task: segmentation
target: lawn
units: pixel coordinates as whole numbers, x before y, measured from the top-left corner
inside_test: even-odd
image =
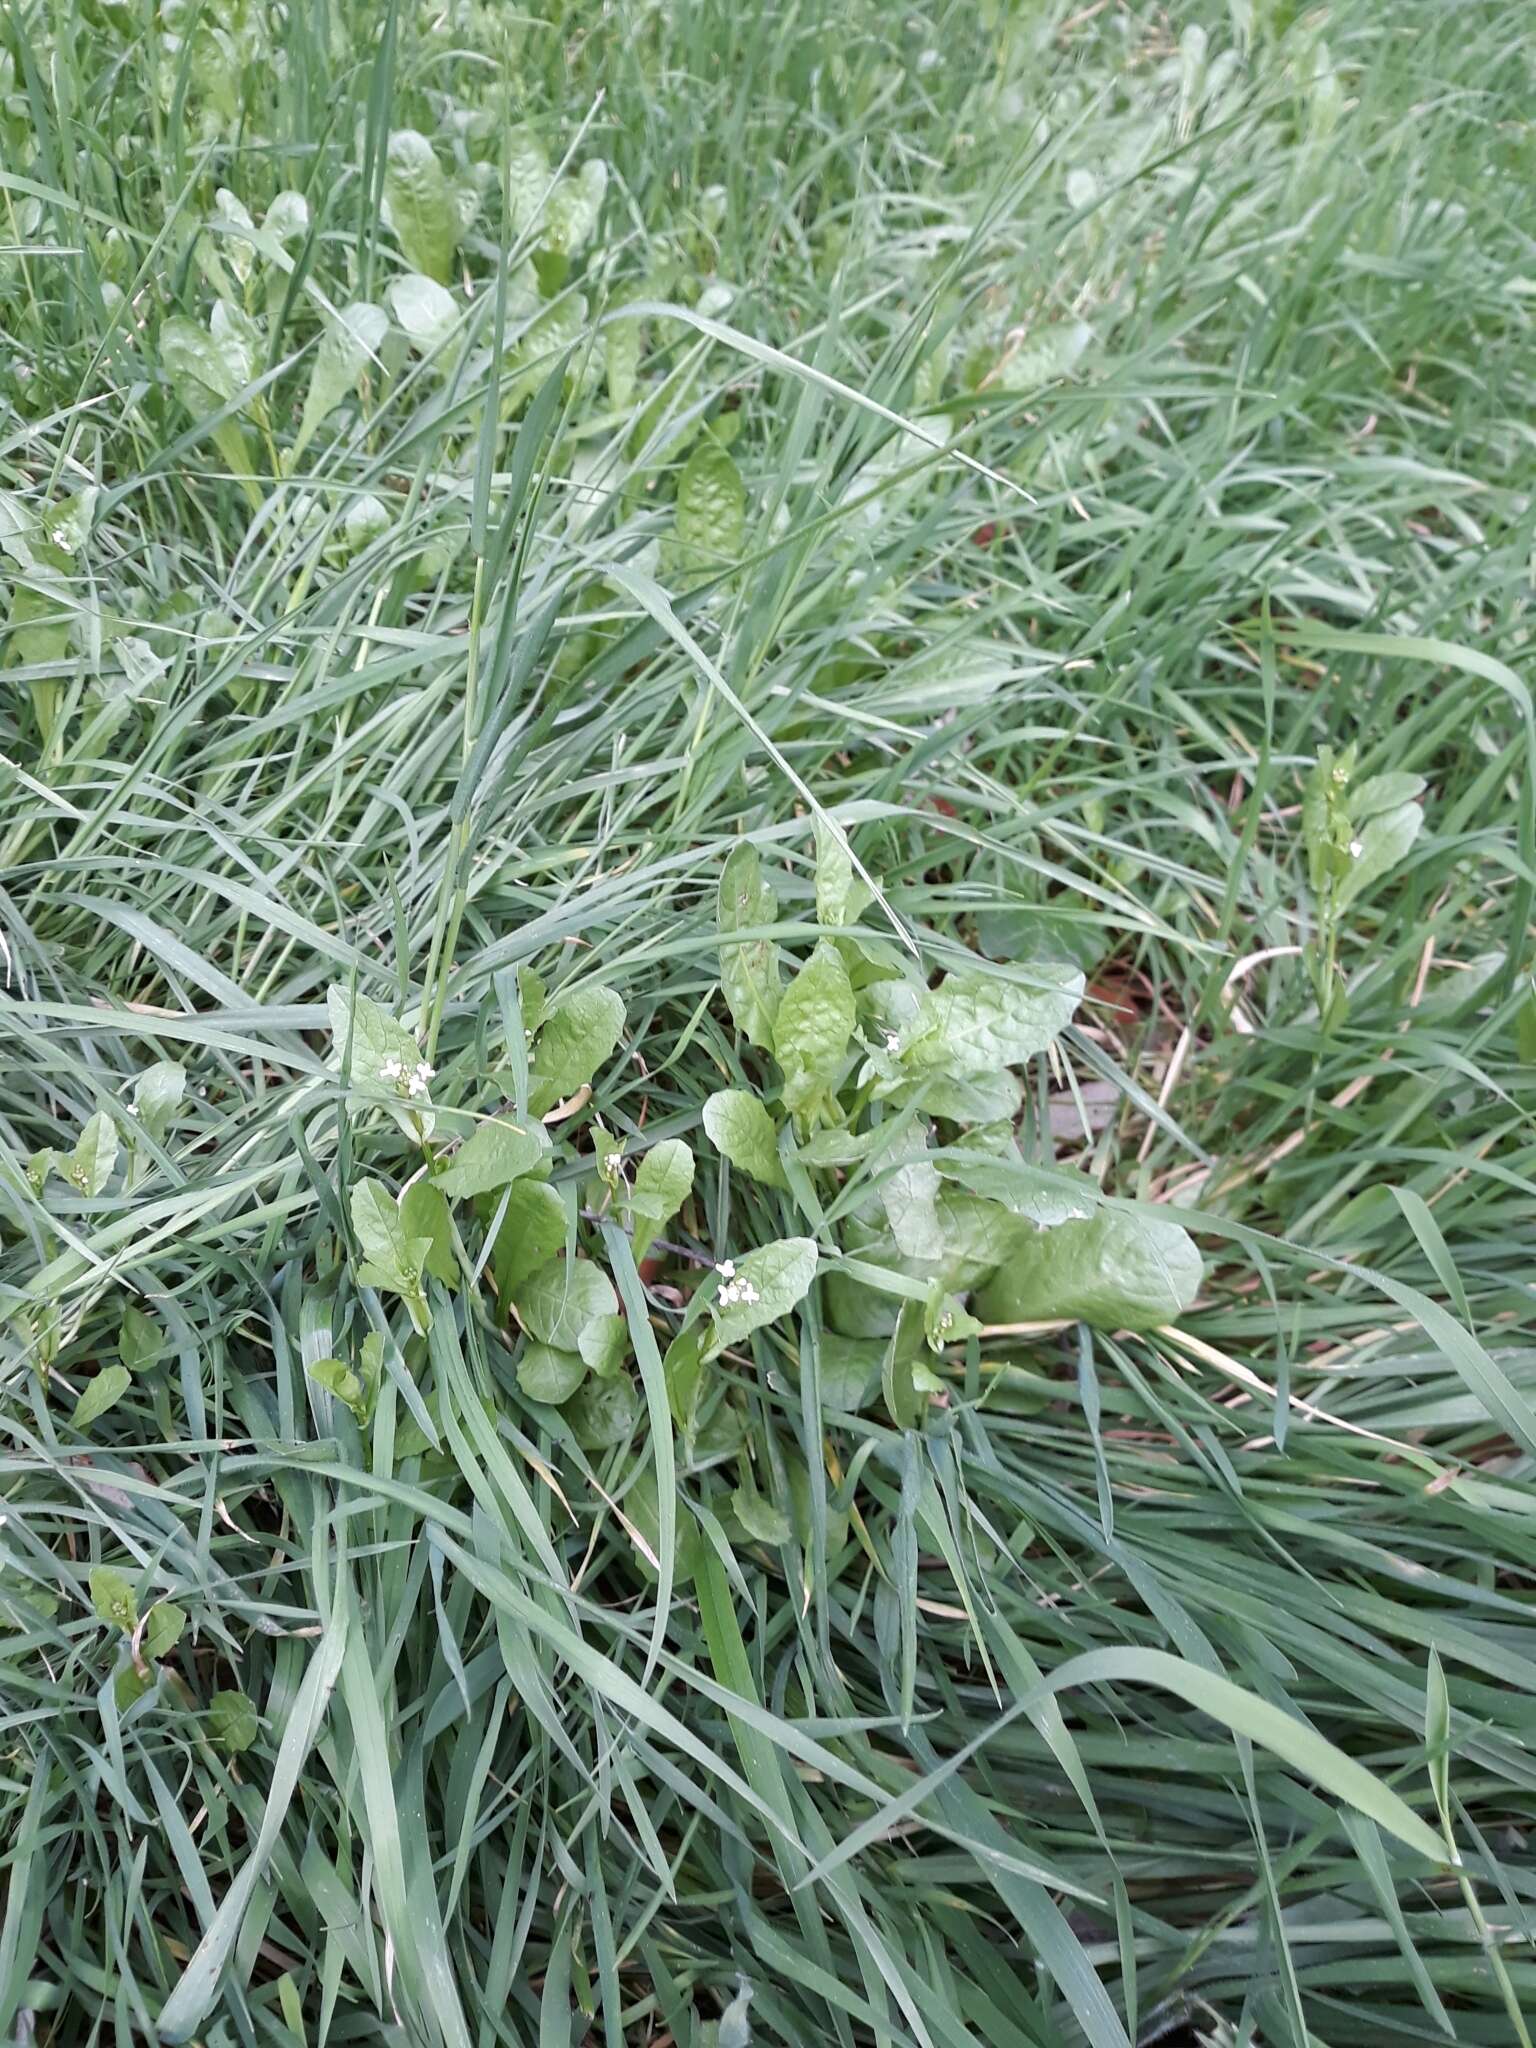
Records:
[[[385,0],[16,0],[0,53],[0,2041],[431,2048],[1379,2048],[1434,2041],[1530,2048],[1536,1999],[1536,923],[1536,240],[1536,24],[1519,0],[1263,0],[611,1]]]

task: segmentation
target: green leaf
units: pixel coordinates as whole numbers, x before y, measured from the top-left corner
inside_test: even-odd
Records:
[[[308,1376],[348,1407],[361,1425],[365,1421],[368,1406],[366,1389],[361,1378],[339,1358],[325,1357],[313,1362],[306,1367]]]
[[[87,1122],[75,1147],[63,1167],[64,1178],[79,1192],[92,1197],[100,1195],[110,1179],[117,1161],[119,1142],[115,1123],[106,1111],[98,1111]]]
[[[815,824],[816,863],[815,885],[818,922],[824,926],[839,927],[853,924],[872,898],[869,890],[857,873],[843,832],[818,814]]]
[[[408,1234],[395,1200],[385,1185],[375,1180],[365,1180],[353,1186],[350,1197],[351,1217],[363,1258],[356,1274],[362,1284],[398,1293],[405,1302],[415,1328],[424,1332],[431,1323],[422,1285],[422,1270],[431,1244],[428,1238]]]
[[[1020,1065],[1049,1046],[1072,1019],[1084,991],[1084,977],[1080,969],[1048,958],[1030,963],[1028,984],[1003,980],[978,970],[958,970],[947,975],[937,989],[922,992],[911,1026],[900,1033],[899,1055],[909,1072],[937,1071],[949,1077],[992,1075],[999,1068]]]
[[[142,1669],[130,1662],[116,1673],[113,1684],[114,1698],[119,1712],[123,1713],[152,1690],[156,1682],[156,1673],[149,1669]]]
[[[545,210],[542,247],[551,254],[570,259],[581,252],[596,228],[608,181],[607,165],[601,159],[589,159],[575,176],[561,179],[550,194]]]
[[[333,1038],[333,1060],[339,1069],[350,1059],[350,1086],[375,1100],[382,1096],[404,1131],[418,1141],[430,1135],[434,1121],[425,1088],[431,1077],[413,1033],[370,998],[334,984],[326,994]]]
[[[100,1565],[90,1571],[88,1580],[93,1608],[98,1618],[128,1633],[132,1633],[138,1622],[138,1612],[130,1581],[115,1567]]]
[[[958,1299],[935,1283],[929,1294],[924,1311],[924,1336],[931,1350],[939,1352],[946,1346],[963,1340],[980,1332],[982,1325],[978,1319],[967,1312]]]
[[[505,1116],[482,1121],[435,1179],[435,1186],[447,1197],[457,1200],[499,1190],[540,1165],[549,1152],[549,1140],[541,1125],[525,1128]]]
[[[49,1177],[55,1170],[62,1170],[60,1163],[64,1156],[55,1147],[43,1147],[32,1153],[26,1160],[25,1169],[27,1180],[35,1194],[41,1195]]]
[[[717,919],[720,936],[720,974],[722,990],[738,1030],[755,1045],[772,1052],[774,1019],[782,996],[777,947],[770,938],[757,938],[734,944],[727,943],[728,936],[739,931],[758,930],[775,924],[778,914],[777,898],[763,876],[757,849],[745,842],[734,848],[723,868],[719,890]]]
[[[578,1443],[587,1450],[605,1449],[623,1441],[631,1434],[640,1406],[633,1382],[627,1375],[621,1374],[607,1379],[589,1378],[571,1399],[564,1411]]]
[[[511,230],[516,238],[523,236],[537,220],[551,183],[551,168],[544,150],[528,127],[520,126],[512,131],[507,143],[507,179]]]
[[[1424,777],[1410,772],[1392,771],[1369,778],[1350,791],[1348,801],[1350,815],[1357,825],[1380,813],[1397,808],[1415,799],[1423,793],[1427,785]]]
[[[901,1164],[881,1172],[879,1183],[880,1197],[893,1238],[904,1257],[935,1260],[945,1254],[945,1234],[938,1207],[942,1184],[937,1168],[924,1156],[920,1133],[916,1133],[911,1156]]]
[[[589,1369],[586,1361],[577,1353],[534,1342],[527,1346],[518,1364],[517,1375],[520,1388],[531,1399],[550,1405],[559,1405],[571,1397],[585,1380]]]
[[[631,1202],[634,1225],[634,1256],[638,1262],[664,1225],[676,1214],[692,1189],[695,1162],[690,1147],[679,1139],[661,1141],[647,1152],[636,1169]]]
[[[407,129],[394,132],[389,139],[384,191],[389,223],[411,268],[442,285],[450,277],[460,229],[450,187],[430,142],[419,132]]]
[[[695,1432],[700,1401],[704,1390],[703,1357],[708,1330],[705,1324],[697,1322],[680,1330],[669,1345],[663,1360],[663,1372],[667,1390],[668,1404],[678,1429],[691,1440]]]
[[[1415,843],[1425,820],[1418,804],[1410,800],[1373,816],[1363,823],[1348,849],[1349,864],[1339,883],[1336,902],[1341,909],[1400,864]]]
[[[1201,1257],[1188,1233],[1176,1223],[1106,1208],[1087,1220],[1065,1223],[1041,1233],[1027,1232],[1018,1240],[1007,1261],[978,1297],[976,1312],[988,1323],[1052,1320],[1080,1320],[1105,1329],[1147,1330],[1174,1321],[1194,1301],[1204,1275]]]
[[[218,336],[183,317],[175,316],[162,323],[158,338],[161,364],[174,394],[194,420],[200,423],[232,402],[252,376],[254,359],[241,326],[231,321],[226,313]],[[249,443],[239,419],[231,417],[212,429],[213,442],[234,475],[248,479],[254,466]],[[261,494],[249,483],[247,492],[259,503]]]
[[[341,310],[339,318],[329,321],[317,347],[300,425],[293,446],[293,458],[297,458],[329,413],[348,396],[378,356],[389,330],[389,316],[381,306],[365,301],[356,301]]]
[[[426,1238],[429,1247],[425,1259],[425,1271],[447,1286],[458,1287],[461,1276],[453,1239],[452,1217],[447,1201],[437,1185],[423,1177],[413,1181],[402,1195],[399,1206],[401,1224],[410,1238]]]
[[[760,1494],[750,1480],[745,1480],[732,1492],[732,1506],[738,1521],[752,1540],[776,1546],[790,1541],[791,1527],[786,1515]]]
[[[179,1640],[185,1628],[187,1617],[185,1610],[174,1602],[162,1601],[149,1610],[140,1639],[141,1654],[147,1659],[157,1661],[167,1656]]]
[[[208,1713],[210,1739],[229,1754],[238,1754],[249,1750],[256,1742],[259,1731],[259,1720],[253,1702],[242,1692],[235,1689],[217,1692],[209,1702]]]
[[[459,322],[461,303],[439,283],[427,276],[413,272],[390,282],[385,294],[390,314],[416,351],[423,356],[435,355],[452,336]]]
[[[133,1113],[139,1124],[156,1143],[163,1143],[172,1117],[184,1098],[186,1083],[186,1069],[178,1063],[166,1061],[153,1064],[138,1077],[132,1099]]]
[[[123,1366],[131,1373],[144,1372],[157,1364],[166,1347],[164,1332],[158,1323],[133,1303],[125,1308],[118,1338],[118,1354]]]
[[[678,486],[674,532],[666,555],[671,571],[691,579],[733,565],[740,556],[745,532],[746,490],[741,474],[729,453],[712,436],[702,438],[684,467]]]
[[[118,1364],[104,1367],[83,1387],[76,1401],[72,1419],[76,1428],[83,1430],[114,1406],[131,1385],[131,1375],[125,1366]]]
[[[620,1369],[628,1354],[628,1323],[622,1314],[596,1316],[583,1325],[577,1339],[578,1350],[585,1363],[601,1377],[610,1377]]]
[[[566,1211],[558,1193],[545,1182],[524,1180],[514,1183],[505,1196],[506,1211],[498,1230],[492,1258],[492,1275],[498,1298],[504,1304],[510,1301],[525,1278],[553,1259],[566,1241]]]
[[[841,955],[832,941],[823,939],[784,991],[773,1025],[773,1050],[784,1075],[783,1098],[790,1112],[805,1114],[817,1106],[833,1091],[841,1075],[856,1018],[854,993]]]
[[[516,1292],[515,1303],[519,1319],[533,1337],[560,1350],[578,1350],[584,1327],[599,1317],[612,1317],[618,1310],[617,1298],[608,1277],[591,1261],[580,1257],[552,1262],[530,1275]]]
[[[815,1276],[818,1254],[813,1239],[791,1238],[768,1243],[734,1262],[734,1271],[725,1278],[710,1305],[716,1332],[710,1347],[711,1355],[791,1311],[807,1293]]]
[[[589,1083],[617,1046],[626,1020],[623,999],[612,989],[600,984],[589,984],[555,994],[539,1032],[530,1073],[530,1109],[538,1117]]]
[[[756,1096],[746,1090],[721,1090],[707,1098],[702,1112],[705,1130],[718,1152],[734,1166],[766,1185],[782,1187],[785,1183],[777,1146],[777,1128],[768,1110]]]

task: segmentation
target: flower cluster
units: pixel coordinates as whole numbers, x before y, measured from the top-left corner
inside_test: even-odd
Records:
[[[424,1059],[417,1062],[413,1070],[409,1070],[400,1058],[390,1057],[382,1061],[379,1070],[382,1079],[404,1086],[407,1093],[414,1098],[422,1098],[427,1095],[430,1082],[434,1077],[435,1069]]]
[[[718,1262],[716,1270],[723,1282],[715,1298],[716,1306],[727,1307],[737,1304],[752,1305],[761,1301],[759,1292],[748,1277],[736,1278],[734,1264],[729,1258]]]

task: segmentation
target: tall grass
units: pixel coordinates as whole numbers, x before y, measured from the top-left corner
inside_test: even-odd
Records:
[[[0,1416],[0,2035],[17,2042],[786,2044],[1527,2043],[1533,2006],[1533,1135],[1531,572],[1536,483],[1531,29],[1521,6],[827,6],[138,8],[15,6],[5,25],[0,706]],[[719,1162],[699,1124],[709,1094],[764,1079],[720,999],[715,899],[726,854],[749,836],[779,875],[782,942],[816,938],[811,809],[835,820],[882,891],[869,939],[940,966],[1061,956],[1088,974],[1078,1022],[1028,1071],[1019,1152],[1182,1215],[1207,1257],[1200,1301],[1172,1330],[1003,1329],[948,1351],[919,1415],[821,1400],[822,1297],[718,1359],[715,1427],[675,1440],[644,1399],[621,1442],[593,1450],[518,1386],[511,1330],[484,1284],[436,1292],[427,1338],[356,1278],[349,1189],[414,1171],[409,1144],[337,1075],[325,992],[351,986],[418,1024],[446,1122],[516,1092],[520,969],[622,992],[625,1034],[561,1135],[689,1139],[700,1169],[655,1267],[597,1239],[659,1361],[696,1274],[726,1252],[834,1224]],[[480,191],[447,280],[458,325],[423,352],[395,329],[295,453],[325,320],[407,268],[381,212],[390,134],[411,128]],[[1423,777],[1422,828],[1397,862],[1332,915],[1311,874],[1303,797],[1321,750],[1357,748],[1357,775]],[[517,196],[520,123],[559,167],[609,166],[597,231],[563,276]],[[165,336],[224,297],[251,314],[249,374],[189,408]],[[679,558],[679,479],[712,432],[746,487],[726,559]],[[391,1348],[367,1427],[309,1371],[374,1327]],[[98,1192],[27,1166],[105,1112],[122,1150]],[[1341,1752],[1446,1844],[1432,1859],[1328,1777]],[[183,1065],[188,1089],[160,1130],[127,1106],[155,1062]],[[303,193],[308,221],[281,244],[259,226],[279,192]],[[123,1354],[127,1389],[93,1420],[74,1404]],[[773,1513],[754,1535],[731,1506],[742,1470]],[[102,1613],[99,1566],[130,1583],[130,1627]],[[166,1601],[186,1624],[158,1660],[145,1638]]]

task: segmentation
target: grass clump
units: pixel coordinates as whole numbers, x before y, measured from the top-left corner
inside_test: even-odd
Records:
[[[1524,10],[1008,7],[265,8],[139,9],[14,10],[4,55],[0,790],[0,1413],[0,2038],[23,2041],[777,2044],[1528,2042],[1531,1896],[1532,900],[1530,62]]]

